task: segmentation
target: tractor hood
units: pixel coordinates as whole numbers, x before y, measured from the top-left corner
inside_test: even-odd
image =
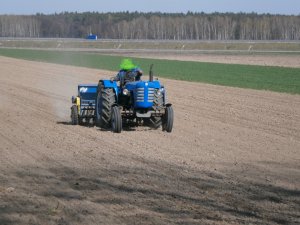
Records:
[[[125,88],[130,91],[133,95],[134,99],[134,108],[141,109],[148,109],[152,107],[153,105],[154,96],[155,90],[160,88],[161,86],[159,81],[151,81],[153,82],[147,81],[139,81],[135,82],[130,82],[125,85]]]
[[[135,82],[130,82],[126,83],[125,88],[129,90],[130,91],[135,90],[137,88],[142,88],[140,87],[145,88],[145,87],[148,88],[152,88],[157,89],[161,87],[160,82],[158,81],[151,81],[153,82],[147,81],[137,81]]]

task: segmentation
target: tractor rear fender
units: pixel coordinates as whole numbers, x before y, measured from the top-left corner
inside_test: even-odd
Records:
[[[116,98],[116,102],[118,102],[118,98],[117,100],[119,91],[118,88],[117,83],[116,81],[106,80],[99,80],[99,84],[101,82],[103,84],[104,88],[112,88],[114,91]]]
[[[173,105],[171,103],[167,103],[166,106],[167,107],[169,107]]]
[[[164,104],[167,105],[168,104],[167,93],[166,88],[165,90],[164,85],[162,85],[161,88],[163,91],[162,90]]]

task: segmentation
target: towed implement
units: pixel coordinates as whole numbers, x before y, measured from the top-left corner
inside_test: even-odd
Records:
[[[95,110],[97,89],[97,85],[95,84],[81,84],[79,85],[78,86],[78,92],[76,97],[72,95],[72,102],[73,104],[71,108],[71,123],[74,125],[83,125],[94,124],[95,122]]]

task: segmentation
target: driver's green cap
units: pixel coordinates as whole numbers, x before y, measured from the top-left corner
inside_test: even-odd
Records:
[[[133,63],[131,59],[123,59],[120,65],[120,69],[123,70],[130,70],[136,68],[136,67]]]

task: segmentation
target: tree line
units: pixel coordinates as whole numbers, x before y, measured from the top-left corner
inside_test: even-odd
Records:
[[[214,13],[210,14],[202,13],[188,13],[184,14],[176,13],[148,13],[130,12],[108,13],[87,12],[85,13],[73,13],[66,12],[62,13],[49,15],[39,14],[27,16],[23,15],[0,15],[0,37],[25,37],[34,38],[38,37],[49,38],[84,38],[91,32],[98,35],[99,38],[112,39],[149,39],[172,40],[300,40],[300,15],[296,16],[262,14],[250,13],[252,14],[240,13]]]

